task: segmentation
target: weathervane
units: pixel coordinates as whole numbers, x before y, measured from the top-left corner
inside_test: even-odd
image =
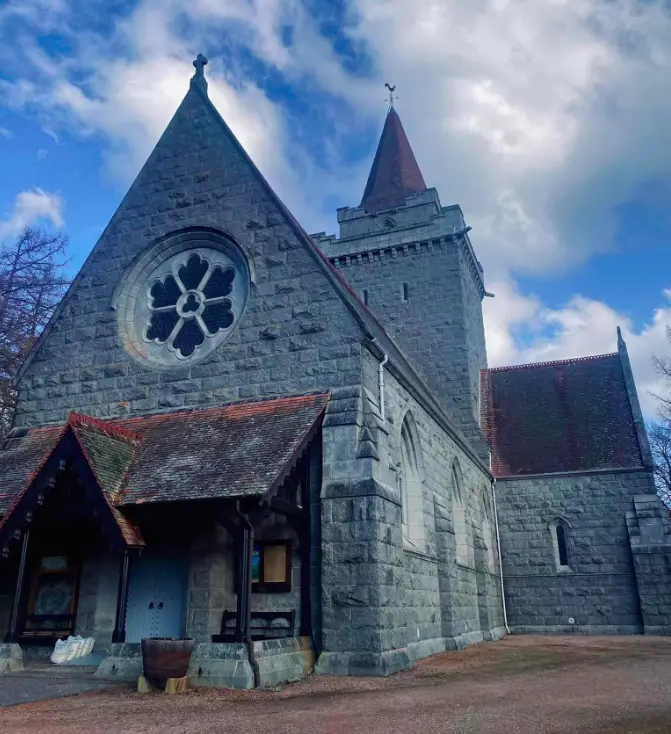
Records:
[[[389,105],[389,109],[392,109],[394,105],[394,100],[399,98],[394,96],[394,92],[396,88],[396,85],[392,86],[388,83],[385,83],[385,87],[389,90],[389,96],[388,100]]]

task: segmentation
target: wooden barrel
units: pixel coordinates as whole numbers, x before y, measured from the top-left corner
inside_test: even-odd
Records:
[[[160,681],[164,684],[168,678],[181,678],[186,676],[195,642],[192,638],[146,638],[141,640],[144,676],[149,679]]]

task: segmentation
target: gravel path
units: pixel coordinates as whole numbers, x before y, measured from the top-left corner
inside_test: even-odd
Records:
[[[141,695],[120,689],[95,694],[18,706],[0,711],[0,730],[16,734],[47,731],[51,734],[110,731],[116,734],[174,732],[189,734],[214,732],[268,734],[309,734],[359,732],[371,734],[394,732],[431,734],[435,732],[541,734],[548,732],[667,734],[671,731],[671,638],[512,637],[500,642],[478,645],[461,652],[439,655],[421,662],[412,670],[387,679],[313,677],[278,691],[227,692],[198,690],[170,698],[161,693]],[[0,691],[6,679],[0,679]]]

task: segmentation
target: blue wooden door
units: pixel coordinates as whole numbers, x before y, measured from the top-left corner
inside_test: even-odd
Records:
[[[187,561],[185,556],[162,553],[145,553],[135,559],[131,569],[126,619],[126,642],[139,642],[142,638],[153,637],[177,637],[184,636],[185,603],[187,584]]]

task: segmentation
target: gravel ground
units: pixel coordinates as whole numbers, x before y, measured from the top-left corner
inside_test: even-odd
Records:
[[[549,732],[668,734],[671,730],[671,639],[646,637],[523,637],[470,647],[462,652],[438,655],[421,662],[412,670],[387,679],[314,677],[276,691],[229,692],[202,689],[172,698],[160,693],[143,695],[121,689],[17,706],[0,711],[0,730],[19,734],[29,732],[47,732],[51,734],[111,731],[115,734],[142,732],[292,734],[417,732],[431,734],[435,732],[541,734]]]
[[[94,679],[92,673],[75,669],[53,669],[46,675],[38,671],[24,671],[20,673],[14,673],[0,678],[0,707],[11,706],[23,703],[31,702],[97,691],[117,686],[113,683]]]

